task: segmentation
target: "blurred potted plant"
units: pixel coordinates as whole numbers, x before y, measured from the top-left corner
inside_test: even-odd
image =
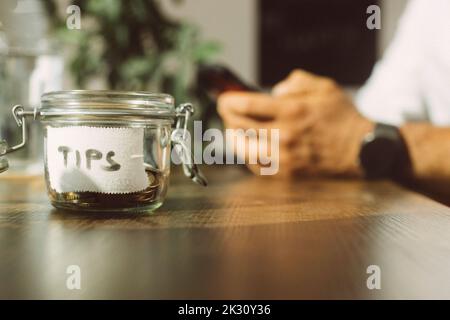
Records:
[[[70,70],[73,80],[80,89],[87,88],[92,79],[102,79],[109,89],[118,90],[140,90],[171,93],[177,101],[198,100],[197,90],[192,80],[198,65],[210,62],[220,50],[220,46],[215,42],[200,40],[198,29],[189,24],[173,21],[164,15],[156,0],[135,0],[131,1],[113,0],[76,0],[71,3],[80,7],[83,25],[81,30],[71,30],[66,27],[66,10],[60,10],[57,0],[44,1],[52,27],[62,42],[70,48]]]

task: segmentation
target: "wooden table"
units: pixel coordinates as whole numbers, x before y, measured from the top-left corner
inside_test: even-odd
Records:
[[[307,180],[285,181],[250,176],[242,169],[224,166],[204,168],[211,184],[208,188],[198,187],[178,174],[174,175],[166,204],[153,215],[71,214],[55,210],[49,205],[42,179],[2,177],[0,181],[0,298],[69,299],[73,298],[176,299],[224,299],[383,298],[450,298],[450,209],[423,196],[406,190],[388,181],[368,182],[337,180]],[[67,268],[70,264],[81,267],[81,290],[68,290],[66,286]],[[375,264],[381,269],[381,290],[368,290],[366,268]]]

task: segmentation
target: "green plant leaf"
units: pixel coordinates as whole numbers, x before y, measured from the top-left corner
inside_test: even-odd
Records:
[[[102,17],[106,18],[110,21],[117,21],[120,15],[121,5],[121,0],[88,0],[87,3],[87,8],[88,13],[97,17]]]
[[[208,42],[204,42],[199,44],[194,48],[193,53],[194,60],[200,63],[209,62],[215,58],[222,50],[222,46],[217,42],[210,41]]]

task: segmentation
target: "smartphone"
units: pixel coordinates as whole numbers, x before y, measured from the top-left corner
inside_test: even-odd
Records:
[[[216,100],[220,94],[229,91],[245,91],[260,92],[261,90],[257,87],[246,83],[242,80],[238,76],[225,66],[221,65],[203,65],[199,67],[197,77],[197,81],[199,88],[207,93],[207,94],[211,99]]]

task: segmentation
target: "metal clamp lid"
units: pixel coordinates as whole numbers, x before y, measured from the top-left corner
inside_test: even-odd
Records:
[[[189,118],[193,114],[194,110],[192,104],[188,103],[184,103],[177,107],[176,111],[178,120],[175,128],[172,133],[171,139],[174,144],[174,149],[177,154],[182,162],[183,167],[183,171],[186,177],[203,186],[207,186],[208,183],[206,178],[199,169],[197,165],[195,164],[193,155],[187,143],[187,134],[188,130],[187,126]]]
[[[4,172],[9,168],[9,164],[6,158],[1,158],[8,154],[16,151],[22,149],[26,145],[27,139],[27,129],[26,116],[30,115],[36,116],[36,108],[33,112],[25,111],[21,105],[17,105],[13,107],[12,112],[15,120],[18,126],[22,128],[22,138],[20,143],[12,147],[9,147],[6,141],[2,140],[0,142],[0,173]]]

